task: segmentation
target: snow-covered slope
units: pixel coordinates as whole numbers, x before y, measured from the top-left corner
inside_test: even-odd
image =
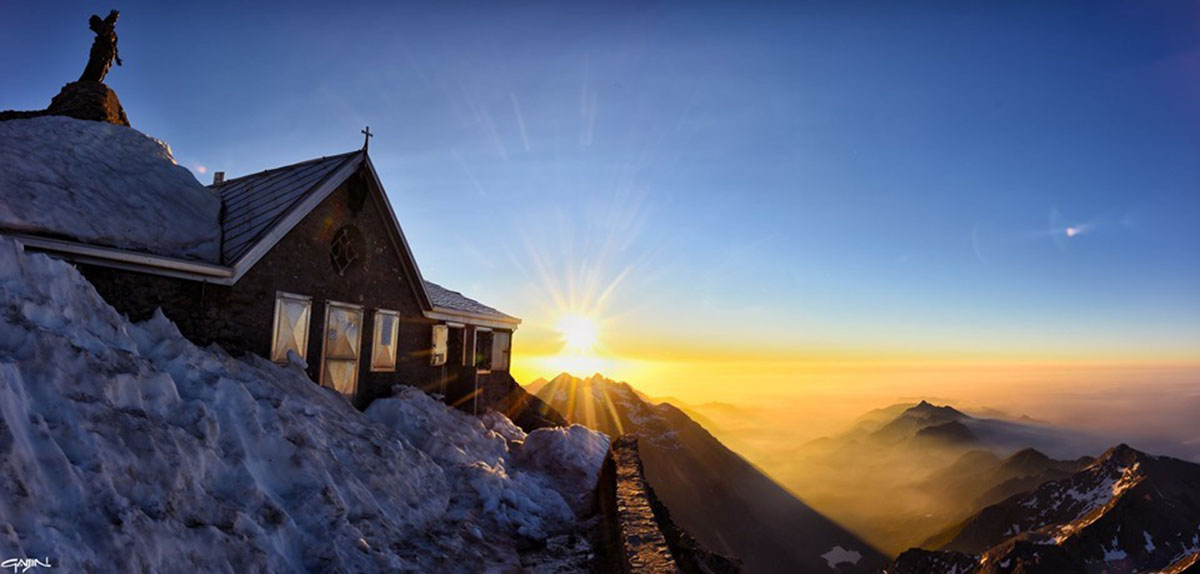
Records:
[[[220,255],[219,196],[196,181],[188,170],[176,164],[167,145],[128,127],[57,116],[0,121],[0,227],[16,231],[48,234],[116,247],[147,251],[155,254],[215,262]]]
[[[256,357],[236,360],[217,348],[199,348],[186,341],[161,313],[143,324],[131,324],[109,307],[71,266],[42,255],[26,255],[15,241],[0,240],[0,557],[37,557],[69,571],[220,572],[269,572],[478,571],[519,567],[521,549],[551,535],[578,531],[607,446],[607,436],[579,427],[541,429],[527,435],[497,413],[480,419],[449,409],[416,389],[404,388],[361,414],[334,393],[312,383],[297,365],[281,367]]]
[[[939,552],[915,549],[903,553],[888,571],[894,574],[909,572],[944,573],[1019,571],[1027,574],[1079,572],[1157,572],[1200,552],[1200,465],[1168,457],[1149,455],[1122,444],[1110,449],[1089,466],[1066,479],[1045,483],[1032,492],[1018,494],[987,508],[961,525],[957,536]]]

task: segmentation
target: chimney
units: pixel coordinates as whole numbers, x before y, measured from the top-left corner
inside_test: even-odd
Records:
[[[213,175],[213,181],[212,185],[218,185],[224,182],[225,176],[225,171],[216,171]]]

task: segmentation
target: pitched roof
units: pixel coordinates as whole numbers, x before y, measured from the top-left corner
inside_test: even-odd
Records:
[[[174,163],[166,146],[128,128],[61,118],[40,118],[44,122],[75,122],[85,128],[94,125],[118,133],[97,135],[89,148],[76,142],[47,146],[60,155],[68,149],[67,160],[82,158],[99,166],[100,172],[72,170],[72,164],[54,156],[41,173],[24,169],[30,162],[16,162],[14,170],[0,170],[0,191],[14,196],[19,191],[35,199],[51,196],[44,186],[6,185],[6,177],[57,182],[70,176],[96,187],[83,189],[84,199],[123,205],[131,200],[154,207],[110,209],[130,216],[104,219],[108,227],[75,235],[55,228],[42,229],[19,218],[11,205],[0,205],[0,234],[17,236],[28,246],[86,262],[232,286],[284,236],[351,175],[361,172],[373,183],[367,187],[381,207],[394,246],[408,263],[403,270],[426,315],[431,317],[514,329],[520,320],[441,286],[424,281],[373,165],[364,149],[318,158],[231,179],[206,188]],[[69,232],[97,219],[77,215],[74,226],[61,225],[62,217],[50,220]],[[163,253],[153,250],[180,236],[179,249]],[[144,227],[159,226],[135,236],[131,232],[143,220],[149,221]],[[6,127],[24,127],[33,120],[3,122]],[[147,192],[160,193],[157,203],[143,200]],[[0,158],[6,150],[4,137],[0,137]],[[89,212],[104,211],[105,205],[93,205]],[[169,204],[172,210],[165,215],[160,204]],[[107,240],[105,233],[128,242]],[[117,141],[119,136],[133,142]]]
[[[243,256],[313,190],[319,186],[339,168],[362,152],[357,151],[310,160],[237,178],[212,186],[221,196],[225,211],[222,223],[223,238],[221,260],[226,264],[233,264]]]
[[[447,289],[435,283],[425,280],[425,287],[435,308],[440,308],[480,316],[489,317],[502,322],[519,322],[518,319],[468,297],[459,292]]]

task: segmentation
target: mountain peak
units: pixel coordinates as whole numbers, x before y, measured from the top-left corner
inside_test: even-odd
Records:
[[[1121,443],[1109,449],[1096,460],[1096,464],[1102,464],[1108,461],[1112,461],[1124,465],[1142,461],[1151,456],[1134,448],[1125,443]]]
[[[613,383],[617,382],[598,372],[594,373],[589,376],[579,376],[569,372],[563,371],[549,380],[552,382],[569,382],[602,383]]]
[[[1200,485],[1200,465],[1177,459],[1152,456],[1122,443],[1110,448],[1095,463],[1064,478],[1043,483],[1035,489],[1008,498],[986,508],[955,528],[952,541],[939,545],[942,550],[982,556],[978,564],[1005,564],[1008,571],[1051,572],[1100,570],[1102,563],[1113,562],[1122,571],[1171,571],[1184,555],[1196,551],[1195,525],[1200,518],[1200,508],[1190,502]],[[1051,550],[1058,556],[1048,556],[1058,562],[1049,562],[1035,552]],[[1028,449],[1013,456],[1036,457],[1042,454]],[[957,557],[954,552],[932,553],[932,558]],[[923,568],[920,572],[949,571],[944,568]],[[1038,568],[1026,568],[1030,564],[1043,565]]]
[[[1024,466],[1039,464],[1045,464],[1051,460],[1049,456],[1034,448],[1025,448],[1014,453],[1005,459],[1005,464],[1012,464]]]
[[[940,406],[934,405],[925,400],[921,400],[918,404],[905,410],[903,414],[925,418],[936,417],[954,420],[968,418],[970,417],[948,405]]]
[[[914,438],[919,441],[950,444],[966,444],[978,442],[976,435],[964,424],[956,420],[928,426],[919,430]]]

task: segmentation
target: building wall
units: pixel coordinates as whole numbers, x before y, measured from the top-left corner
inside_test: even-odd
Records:
[[[307,356],[310,377],[319,382],[326,301],[353,303],[364,307],[357,402],[361,408],[379,396],[388,396],[394,384],[414,385],[432,392],[473,387],[473,380],[446,383],[447,379],[468,377],[471,371],[451,365],[432,368],[429,364],[433,321],[424,317],[414,289],[405,268],[408,263],[397,254],[388,233],[386,207],[378,204],[371,193],[362,202],[362,180],[353,176],[307,216],[232,287],[222,286],[83,265],[79,268],[109,303],[135,320],[144,320],[159,306],[190,340],[202,345],[216,343],[234,355],[250,352],[266,357],[270,355],[276,291],[281,291],[313,297]],[[374,311],[380,307],[400,312],[397,369],[393,372],[370,372]],[[361,234],[365,253],[340,275],[330,257],[330,243],[336,232],[346,224],[354,224]],[[352,198],[359,199],[360,210],[354,210]],[[474,334],[468,329],[468,343]]]

